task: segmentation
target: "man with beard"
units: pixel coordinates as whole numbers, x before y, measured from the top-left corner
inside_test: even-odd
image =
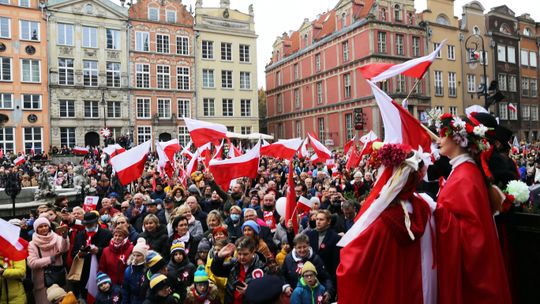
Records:
[[[209,171],[205,175],[205,179],[206,183],[210,186],[213,191],[216,191],[219,196],[225,203],[222,210],[230,210],[230,206],[236,205],[242,208],[249,206],[250,199],[245,196],[244,189],[244,185],[237,181],[233,186],[230,194],[227,193],[216,184],[212,175]]]
[[[258,217],[262,219],[270,229],[273,234],[277,230],[277,225],[280,221],[280,216],[277,212],[275,208],[275,196],[272,194],[267,194],[263,197],[262,210],[257,211]]]

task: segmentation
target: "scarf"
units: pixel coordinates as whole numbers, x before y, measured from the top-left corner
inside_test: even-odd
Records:
[[[36,246],[40,248],[42,250],[47,251],[51,249],[52,247],[56,246],[57,240],[58,235],[51,232],[49,232],[46,236],[40,235],[37,232],[32,235],[32,240]]]
[[[188,244],[190,239],[190,234],[188,230],[187,232],[184,236],[180,237],[176,232],[174,235],[174,240],[176,241],[180,241],[187,245]]]

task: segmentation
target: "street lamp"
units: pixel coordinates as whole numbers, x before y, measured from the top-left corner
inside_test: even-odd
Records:
[[[105,89],[101,89],[101,104],[103,107],[103,129],[104,131],[107,129],[106,120],[106,111],[107,103],[105,99]],[[104,136],[104,146],[107,146],[108,140],[107,136]]]
[[[469,64],[472,65],[478,61],[478,52],[480,47],[482,53],[481,57],[483,68],[483,85],[481,94],[484,96],[485,107],[488,111],[490,104],[488,100],[488,93],[486,63],[486,57],[484,40],[482,36],[478,34],[471,34],[465,41],[465,48],[469,55],[468,60],[467,58]]]

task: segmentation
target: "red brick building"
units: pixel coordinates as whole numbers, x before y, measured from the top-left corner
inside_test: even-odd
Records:
[[[129,17],[131,26],[130,32],[131,98],[135,127],[135,142],[140,143],[150,139],[155,140],[166,141],[172,138],[177,138],[185,145],[188,133],[183,121],[182,116],[191,117],[195,87],[193,80],[194,66],[194,53],[193,48],[194,34],[193,27],[194,21],[192,15],[180,1],[166,0],[139,0],[129,8]]]
[[[359,71],[358,67],[371,62],[402,62],[411,58],[425,55],[425,28],[419,25],[412,1],[340,0],[333,9],[319,16],[313,22],[306,19],[298,30],[290,33],[285,33],[275,41],[271,60],[266,69],[267,109],[268,132],[273,133],[276,138],[304,137],[309,132],[314,133],[330,147],[340,147],[355,134],[354,125],[354,109],[361,108],[367,119],[362,135],[372,129],[382,137],[382,121],[369,87]],[[413,79],[397,77],[381,84],[384,90],[399,102],[407,96],[414,83]],[[430,106],[426,92],[426,86],[422,81],[408,100],[409,110],[418,117]]]

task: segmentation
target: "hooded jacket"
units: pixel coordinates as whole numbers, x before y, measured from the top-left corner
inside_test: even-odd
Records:
[[[26,260],[15,261],[9,260],[4,263],[3,267],[5,267],[3,272],[0,276],[0,303],[2,304],[6,303],[13,304],[25,304],[27,300],[26,295],[23,284],[23,280],[26,274]],[[4,257],[0,257],[0,261],[4,261]]]
[[[312,288],[305,283],[303,278],[301,278],[298,286],[294,290],[291,296],[290,304],[322,304],[323,296],[325,292],[325,287],[318,282],[314,288]]]
[[[294,249],[289,253],[287,255],[281,270],[282,275],[286,282],[294,291],[301,277],[300,274],[301,269],[304,264],[309,261],[314,265],[317,271],[317,277],[319,281],[323,283],[323,284],[330,293],[333,294],[333,284],[330,276],[321,258],[316,254],[314,254],[313,249],[310,248],[308,257],[304,258],[301,258],[296,255],[296,250]]]
[[[193,279],[194,273],[196,269],[194,265],[190,263],[186,254],[184,254],[184,260],[180,263],[176,263],[172,255],[167,267],[168,271],[167,277],[173,291],[174,292],[179,294],[181,302],[182,304],[186,296],[186,291],[188,287],[193,283]]]
[[[124,279],[124,273],[127,266],[127,261],[133,249],[133,244],[127,239],[125,239],[126,242],[119,247],[115,247],[111,239],[109,246],[104,249],[101,257],[99,261],[99,270],[103,272],[108,274],[112,281],[113,285],[121,285]]]
[[[192,285],[186,289],[187,295],[186,300],[182,302],[185,304],[221,304],[217,287],[213,283],[209,282],[208,292],[203,296],[198,295],[194,285]]]

